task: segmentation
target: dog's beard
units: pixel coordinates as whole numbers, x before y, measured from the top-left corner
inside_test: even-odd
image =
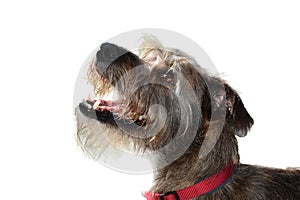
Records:
[[[121,136],[117,129],[108,129],[106,125],[99,123],[94,119],[84,115],[78,107],[75,111],[77,122],[77,130],[76,139],[78,144],[82,149],[85,154],[93,159],[98,160],[100,156],[104,154],[104,152],[111,148],[115,148],[121,145],[115,141],[122,141]],[[120,137],[119,139],[116,138],[112,139],[108,139],[112,137]]]

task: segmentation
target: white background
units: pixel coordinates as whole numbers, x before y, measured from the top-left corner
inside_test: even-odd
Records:
[[[300,166],[299,96],[300,38],[300,8],[296,1],[250,1],[246,3],[239,1],[215,1],[191,3],[187,1],[105,1],[13,1],[0,2],[0,70],[1,112],[0,165],[0,199],[7,200],[29,199],[36,200],[70,199],[75,200],[87,199],[91,200],[108,199],[143,199],[140,193],[150,187],[152,182],[152,175],[132,175],[115,172],[85,158],[77,147],[74,139],[75,127],[73,112],[73,92],[77,74],[86,58],[97,45],[117,34],[139,28],[165,28],[181,33],[198,43],[209,55],[220,72],[224,72],[224,78],[240,93],[245,105],[256,122],[248,136],[239,140],[241,162],[277,167]]]

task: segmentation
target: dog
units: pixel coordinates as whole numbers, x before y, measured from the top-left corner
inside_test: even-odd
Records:
[[[279,200],[300,200],[300,171],[293,168],[284,170],[244,164],[240,163],[236,136],[243,137],[247,135],[254,121],[246,109],[239,94],[223,79],[210,73],[197,64],[196,60],[180,50],[166,48],[157,40],[151,37],[145,39],[139,49],[139,56],[124,48],[110,43],[103,43],[100,47],[89,66],[87,75],[89,83],[94,87],[95,99],[88,98],[79,104],[75,111],[77,122],[76,140],[85,153],[96,160],[109,145],[119,148],[129,149],[139,153],[152,152],[156,154],[153,163],[156,167],[154,183],[149,192],[145,192],[144,196],[149,200],[186,200],[190,199],[199,200],[260,200],[264,199]],[[102,99],[112,93],[113,98]]]

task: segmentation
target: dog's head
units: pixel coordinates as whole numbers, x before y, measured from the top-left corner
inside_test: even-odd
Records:
[[[204,137],[208,132],[211,122],[218,122],[222,125],[221,132],[224,127],[230,132],[239,136],[245,136],[252,125],[253,120],[246,110],[240,97],[234,89],[221,79],[211,75],[198,65],[195,60],[179,50],[163,48],[157,40],[148,40],[141,46],[139,56],[115,44],[105,43],[101,45],[88,70],[88,80],[94,86],[95,99],[88,99],[80,103],[76,111],[78,125],[77,140],[84,150],[94,157],[99,156],[107,144],[102,141],[115,145],[144,151],[145,150],[157,151],[169,145],[169,149],[187,148],[196,140]]]

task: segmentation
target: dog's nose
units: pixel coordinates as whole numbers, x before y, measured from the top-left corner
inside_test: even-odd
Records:
[[[126,50],[122,48],[110,43],[104,43],[100,46],[100,50],[97,53],[97,61],[99,61],[103,63],[107,63],[107,64],[111,63],[127,52]]]

